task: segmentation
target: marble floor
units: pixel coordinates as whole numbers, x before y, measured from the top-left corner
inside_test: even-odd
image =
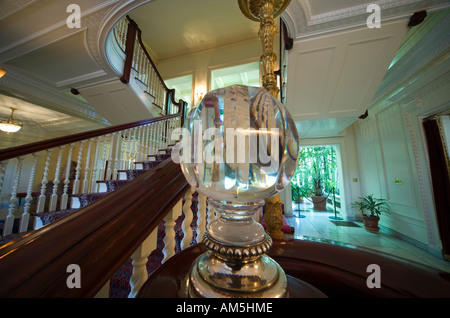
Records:
[[[382,228],[378,233],[373,233],[365,230],[362,222],[352,221],[354,226],[338,226],[330,216],[335,216],[334,212],[311,211],[312,205],[310,208],[307,204],[300,207],[300,212],[293,205],[293,217],[286,218],[288,224],[295,228],[294,238],[305,239],[320,239],[331,240],[372,249],[391,254],[421,263],[439,269],[450,272],[450,262],[434,255],[392,234]],[[300,219],[299,215],[304,216]]]

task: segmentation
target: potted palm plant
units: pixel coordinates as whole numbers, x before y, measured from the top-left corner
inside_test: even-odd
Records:
[[[327,196],[324,195],[323,190],[323,178],[320,167],[319,166],[315,161],[312,166],[313,185],[312,196],[311,194],[311,199],[314,205],[314,209],[318,210],[322,210],[325,211],[326,209],[326,204]]]
[[[387,200],[383,199],[374,198],[372,194],[363,197],[359,197],[360,200],[352,203],[351,206],[360,210],[363,216],[364,227],[369,231],[375,232],[379,231],[378,223],[380,218],[381,213],[390,213],[390,208]],[[366,209],[369,213],[363,213]]]

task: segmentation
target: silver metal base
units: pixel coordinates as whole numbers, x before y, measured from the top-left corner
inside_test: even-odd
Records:
[[[189,275],[186,280],[186,295],[190,298],[281,298],[288,297],[287,286],[287,280],[283,270],[276,262],[266,255],[262,255],[256,260],[243,265],[240,269],[234,269],[230,268],[221,260],[213,255],[215,254],[209,251],[197,258],[193,264]],[[209,270],[220,268],[219,272],[212,272]]]
[[[269,249],[272,244],[272,240],[269,235],[265,234],[264,239],[260,242],[251,246],[228,246],[215,240],[207,232],[204,239],[204,243],[210,250],[202,254],[194,261],[189,274],[186,280],[186,296],[192,298],[279,298],[288,297],[287,288],[287,278],[282,268],[271,258],[264,254]]]

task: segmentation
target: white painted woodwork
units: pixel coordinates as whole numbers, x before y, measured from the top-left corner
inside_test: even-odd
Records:
[[[207,205],[207,198],[204,194],[200,193],[199,193],[198,197],[197,208],[197,228],[196,232],[197,236],[197,242],[201,242],[203,239],[204,234],[206,230]]]
[[[89,184],[90,186],[89,179],[91,163],[91,153],[93,138],[89,139],[87,156],[86,158],[85,165],[85,169],[83,182],[82,193],[85,193],[89,192]]]
[[[72,190],[72,194],[77,194],[79,193],[80,185],[80,174],[82,162],[82,158],[84,146],[86,140],[84,140],[79,143],[79,149],[77,159],[76,168],[75,179],[74,181]]]
[[[28,187],[27,192],[27,194],[25,198],[25,204],[23,212],[20,221],[19,233],[23,233],[28,231],[28,229],[30,218],[30,210],[32,197],[32,193],[35,176],[37,163],[39,156],[39,154],[34,153],[32,154],[33,158],[33,165],[32,165],[30,174]]]
[[[163,240],[164,244],[163,253],[164,257],[161,263],[163,264],[171,257],[176,254],[175,253],[176,244],[175,239],[175,233],[174,228],[176,224],[175,222],[178,217],[182,214],[182,200],[179,200],[173,208],[169,212],[164,218],[165,224],[165,236]]]
[[[128,297],[133,298],[136,296],[140,289],[148,278],[148,274],[147,270],[146,265],[148,258],[151,253],[157,246],[157,240],[158,228],[156,227],[154,231],[149,235],[132,255],[131,258],[133,259],[132,263],[133,269],[132,275],[130,279],[130,286],[131,290]]]
[[[183,234],[183,238],[181,242],[180,241],[180,246],[181,250],[183,250],[189,247],[192,240],[192,234],[193,234],[192,230],[191,225],[193,218],[193,213],[191,208],[192,202],[192,194],[194,193],[194,189],[193,188],[189,188],[184,197],[185,201],[184,201],[182,209],[183,209],[184,219],[182,222],[181,227]]]
[[[57,206],[58,194],[58,188],[60,181],[60,174],[61,166],[62,154],[65,147],[65,144],[64,146],[58,147],[58,155],[57,164],[55,169],[55,173],[54,177],[53,184],[52,194],[50,198],[50,204],[49,211],[55,211]]]
[[[98,180],[98,176],[97,172],[99,168],[99,165],[98,156],[100,145],[100,140],[102,136],[98,136],[96,139],[96,145],[95,149],[93,166],[91,178],[91,184],[89,193],[90,192],[98,192],[98,186],[96,181]]]
[[[38,201],[37,213],[42,213],[44,210],[45,206],[46,198],[45,194],[48,181],[48,177],[50,161],[51,155],[53,151],[53,147],[52,149],[47,150],[47,155],[44,169],[43,178],[41,184],[41,188],[40,195]]]
[[[60,210],[64,210],[67,209],[68,201],[69,196],[68,191],[70,180],[69,181],[72,162],[72,155],[74,144],[70,144],[69,149],[69,153],[67,159],[65,175],[63,193],[61,197],[61,203]]]
[[[288,66],[286,106],[295,120],[301,138],[336,136],[367,110],[384,76],[408,29],[404,20],[400,20],[392,23],[384,22],[381,29],[370,29],[365,26],[355,29],[337,32],[319,37],[301,39],[294,41],[293,49],[288,52]]]
[[[12,191],[10,199],[10,204],[8,210],[8,214],[5,221],[3,231],[3,236],[10,235],[12,232],[15,218],[14,213],[16,209],[16,202],[18,201],[17,194],[18,187],[22,170],[23,157],[18,157],[17,160],[17,166],[16,166],[14,179]]]

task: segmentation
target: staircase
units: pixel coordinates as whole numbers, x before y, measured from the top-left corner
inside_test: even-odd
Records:
[[[172,133],[175,129],[183,126],[187,103],[181,100],[175,101],[174,91],[167,88],[140,39],[140,31],[135,23],[127,17],[117,24],[112,33],[124,56],[122,84],[134,90],[132,83],[137,82],[150,101],[149,109],[156,109],[157,117],[142,121],[122,123],[115,126],[79,134],[58,138],[0,151],[0,201],[7,209],[1,233],[0,255],[22,259],[30,251],[39,252],[38,263],[19,273],[15,267],[7,269],[11,263],[4,258],[0,265],[0,276],[13,271],[15,278],[8,277],[9,284],[2,284],[0,294],[12,296],[23,295],[42,295],[49,293],[53,296],[64,293],[102,297],[134,297],[148,276],[152,272],[176,253],[198,241],[205,231],[207,222],[215,218],[214,211],[207,206],[206,197],[193,193],[188,186],[179,166],[170,161],[170,151],[173,146]],[[68,291],[63,278],[58,292],[48,291],[59,285],[44,278],[38,288],[23,288],[23,277],[35,279],[58,263],[63,264],[69,262],[87,268],[96,267],[97,274],[88,279],[84,276],[82,290]],[[77,249],[85,256],[70,257],[65,261],[53,259],[70,255]],[[89,243],[91,234],[100,243],[93,246]],[[101,265],[98,256],[103,255]],[[83,266],[86,261],[94,263]],[[81,247],[87,239],[85,248]]]
[[[39,147],[46,150],[36,151],[38,145],[31,144],[26,151],[23,147],[0,152],[0,160],[7,171],[15,170],[15,174],[6,226],[3,231],[4,239],[0,249],[0,255],[21,255],[29,254],[17,245],[41,251],[40,255],[54,252],[58,255],[66,254],[58,248],[49,250],[46,244],[40,245],[40,240],[46,240],[45,236],[62,235],[59,239],[53,238],[48,242],[64,242],[69,244],[67,252],[75,247],[70,241],[88,226],[97,222],[114,223],[115,229],[105,236],[110,240],[130,231],[124,239],[131,239],[129,245],[114,266],[107,266],[111,274],[106,274],[104,286],[94,292],[93,296],[118,298],[134,297],[148,276],[175,254],[200,241],[207,226],[215,217],[214,211],[207,204],[206,197],[190,190],[179,166],[171,162],[171,150],[174,144],[169,142],[171,131],[180,124],[180,113],[129,125],[134,127],[124,129],[123,125],[75,136],[69,136],[69,143],[59,139],[39,143]],[[20,219],[20,229],[18,233],[12,233],[12,222],[23,207],[17,205],[17,194],[19,185],[24,174],[29,177],[27,194]],[[105,245],[115,250],[115,246],[122,246],[122,239],[110,244],[105,238]],[[46,192],[49,175],[55,176],[50,193]],[[7,273],[7,269],[1,267],[8,264],[4,258],[0,265],[0,275]],[[36,182],[41,190],[33,199],[32,191]],[[136,241],[131,237],[137,230],[145,230]],[[76,163],[72,180],[69,172],[72,161]],[[28,174],[23,162],[33,161]],[[79,227],[66,230],[65,226],[71,227],[74,221],[79,222]],[[96,237],[102,230],[95,228],[90,233]],[[147,228],[141,224],[148,220],[152,224]],[[58,182],[62,170],[66,172],[65,177]],[[61,168],[61,162],[66,162],[70,168]],[[52,154],[58,159],[51,164]],[[79,241],[74,241],[75,246],[79,247]],[[57,145],[53,148],[47,148],[48,145]],[[94,254],[106,252],[97,250]],[[70,263],[77,263],[72,257]],[[35,270],[40,272],[38,265]],[[92,256],[97,261],[98,256]]]
[[[168,146],[168,148],[159,150],[159,154],[152,154],[148,155],[148,160],[138,162],[134,162],[135,169],[121,170],[117,171],[117,178],[106,180],[98,180],[98,192],[70,195],[72,199],[72,205],[71,209],[43,213],[34,215],[38,220],[38,228],[49,224],[69,215],[76,213],[80,209],[93,203],[121,187],[131,182],[136,178],[148,171],[156,167],[165,160],[170,159],[173,144]],[[127,298],[131,290],[130,282],[133,272],[133,259],[130,257],[117,271],[110,279],[109,294],[109,298]],[[147,261],[145,265],[149,276],[160,267],[164,258],[164,237],[166,236],[165,221],[163,220],[158,224],[157,241],[156,249],[147,257]],[[175,253],[180,252],[184,234],[181,227],[186,215],[183,212],[175,221]],[[197,227],[197,204],[198,192],[192,193],[192,202],[190,208],[193,216],[190,225],[191,231],[195,234]],[[26,233],[20,233],[7,238],[3,243],[17,238]],[[196,235],[193,234],[188,246],[198,243]],[[183,197],[183,205],[186,201]]]

